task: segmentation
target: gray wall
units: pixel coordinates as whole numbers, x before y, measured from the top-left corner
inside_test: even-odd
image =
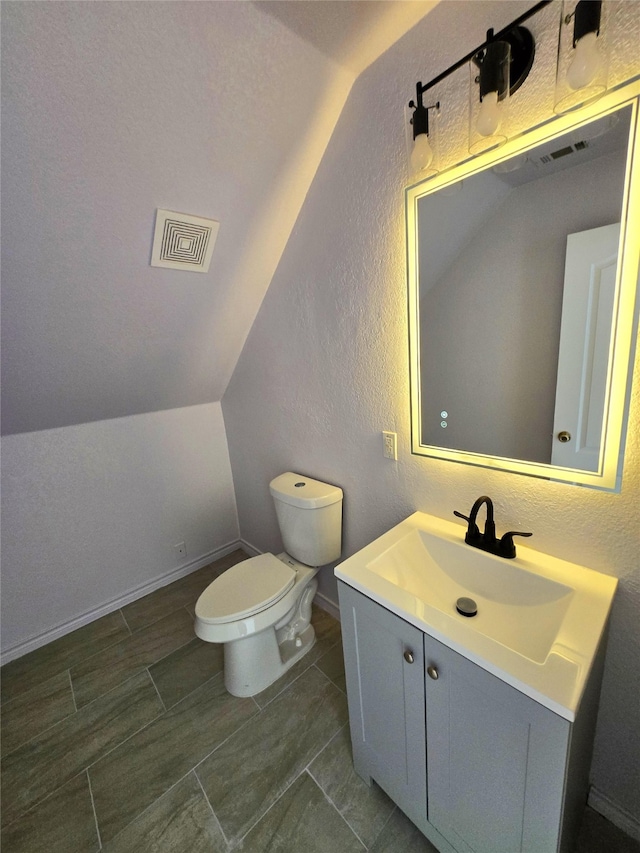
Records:
[[[640,366],[637,362],[622,493],[614,495],[410,455],[403,186],[406,176],[406,155],[400,117],[417,79],[428,79],[477,44],[489,26],[502,27],[524,8],[522,3],[443,3],[362,75],[353,89],[222,401],[243,538],[266,551],[282,546],[267,483],[276,474],[291,469],[344,487],[344,557],[354,552],[417,508],[450,519],[453,508],[467,512],[476,496],[487,492],[495,499],[498,530],[521,529],[534,531],[533,547],[621,578],[614,608],[592,774],[595,787],[623,813],[640,822],[640,756],[638,688],[640,681],[640,591],[638,507],[640,503]],[[530,124],[552,114],[557,8],[542,23],[549,38],[539,40],[535,71],[517,95]],[[611,73],[625,75],[636,61],[640,5],[623,3],[618,8],[620,50]],[[446,137],[466,144],[467,70],[463,69],[450,99],[451,121],[458,124]],[[398,431],[399,461],[383,459],[381,429]],[[331,572],[322,570],[321,592],[336,601]]]

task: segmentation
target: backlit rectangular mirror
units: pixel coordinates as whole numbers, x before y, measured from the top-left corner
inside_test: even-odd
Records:
[[[406,190],[411,376],[412,448],[413,453],[609,490],[619,490],[636,329],[640,227],[638,112],[638,83],[615,92],[588,108],[548,124],[495,150]]]

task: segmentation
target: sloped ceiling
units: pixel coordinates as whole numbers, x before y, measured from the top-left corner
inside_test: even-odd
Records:
[[[3,433],[32,431],[220,400],[355,77],[431,8],[435,2],[232,1],[172,2],[23,2],[2,3],[2,423]],[[213,218],[221,223],[211,266],[206,275],[149,266],[156,208]]]

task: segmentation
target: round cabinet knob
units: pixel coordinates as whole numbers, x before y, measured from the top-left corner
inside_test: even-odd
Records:
[[[567,431],[562,431],[557,434],[557,436],[558,440],[562,443],[566,443],[570,441],[571,439],[571,434]]]
[[[409,664],[413,664],[414,662],[414,655],[412,651],[408,649],[404,651],[404,660]]]
[[[430,678],[434,680],[436,680],[439,678],[439,674],[437,668],[433,665],[431,665],[427,667],[427,672]]]

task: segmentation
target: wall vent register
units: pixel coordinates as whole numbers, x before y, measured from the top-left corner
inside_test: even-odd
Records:
[[[151,265],[156,266],[204,273],[208,271],[219,226],[217,221],[166,210],[157,209],[154,238],[152,250]]]

